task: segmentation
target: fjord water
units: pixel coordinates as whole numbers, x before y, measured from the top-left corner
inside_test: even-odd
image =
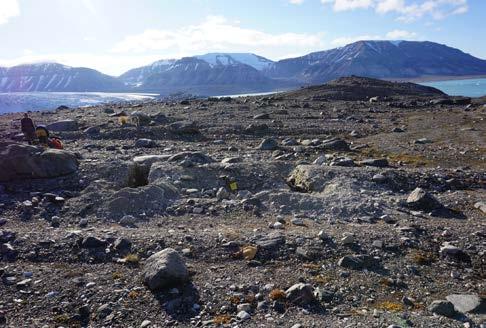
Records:
[[[62,105],[70,107],[79,107],[97,105],[105,103],[136,101],[141,101],[153,99],[158,95],[154,94],[124,93],[80,92],[21,92],[17,93],[0,93],[0,114],[5,113],[45,110],[52,110]]]
[[[63,105],[70,107],[79,107],[97,105],[108,103],[134,101],[141,101],[153,99],[158,96],[156,94],[134,93],[114,93],[92,92],[20,92],[16,93],[0,93],[0,114],[6,113],[30,111],[45,110],[51,110]],[[438,81],[419,83],[421,84],[434,87],[444,92],[449,95],[454,96],[480,97],[486,95],[486,78]],[[230,97],[254,95],[264,95],[272,93],[257,93],[253,94],[231,95]]]
[[[476,79],[450,80],[429,82],[419,83],[424,85],[434,87],[440,90],[449,95],[454,96],[480,97],[486,95],[486,78],[480,78]]]

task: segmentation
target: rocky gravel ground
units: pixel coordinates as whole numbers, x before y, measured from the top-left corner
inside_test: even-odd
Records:
[[[36,112],[31,115],[38,124],[45,124],[64,141],[65,151],[45,150],[20,143],[18,134],[18,113],[0,117],[0,326],[13,327],[373,327],[486,327],[486,109],[484,99],[448,98],[435,89],[349,77],[325,86],[267,96],[161,101]]]

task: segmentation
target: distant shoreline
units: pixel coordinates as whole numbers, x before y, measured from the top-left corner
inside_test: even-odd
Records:
[[[388,78],[384,80],[386,80],[398,82],[406,82],[419,83],[434,82],[438,82],[456,80],[462,80],[481,79],[486,78],[486,75],[466,75],[462,76],[426,76],[414,78]]]

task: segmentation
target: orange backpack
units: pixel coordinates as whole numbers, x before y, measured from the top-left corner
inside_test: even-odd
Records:
[[[58,138],[52,138],[50,141],[50,147],[56,149],[63,149],[63,145],[62,141]]]

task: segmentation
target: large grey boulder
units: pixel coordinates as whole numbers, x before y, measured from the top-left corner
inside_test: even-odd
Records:
[[[110,218],[121,218],[126,215],[137,215],[144,214],[149,215],[162,212],[179,196],[175,188],[167,184],[160,184],[158,185],[150,185],[137,188],[124,188],[114,194],[108,201],[105,206],[105,214]]]
[[[15,143],[0,143],[0,181],[9,181],[23,179],[46,178],[53,178],[71,174],[77,171],[79,163],[77,157],[72,153],[67,151],[54,149],[48,149]]]
[[[151,290],[155,291],[164,288],[169,287],[187,282],[189,279],[189,273],[182,257],[172,248],[167,248],[150,256],[146,261],[143,270],[143,280],[145,285]]]
[[[486,300],[482,298],[477,295],[471,294],[453,294],[446,297],[447,300],[453,304],[456,311],[463,313],[467,313],[486,314]]]
[[[58,132],[69,131],[76,131],[79,129],[78,122],[74,120],[62,120],[50,124],[45,127],[50,131]]]

